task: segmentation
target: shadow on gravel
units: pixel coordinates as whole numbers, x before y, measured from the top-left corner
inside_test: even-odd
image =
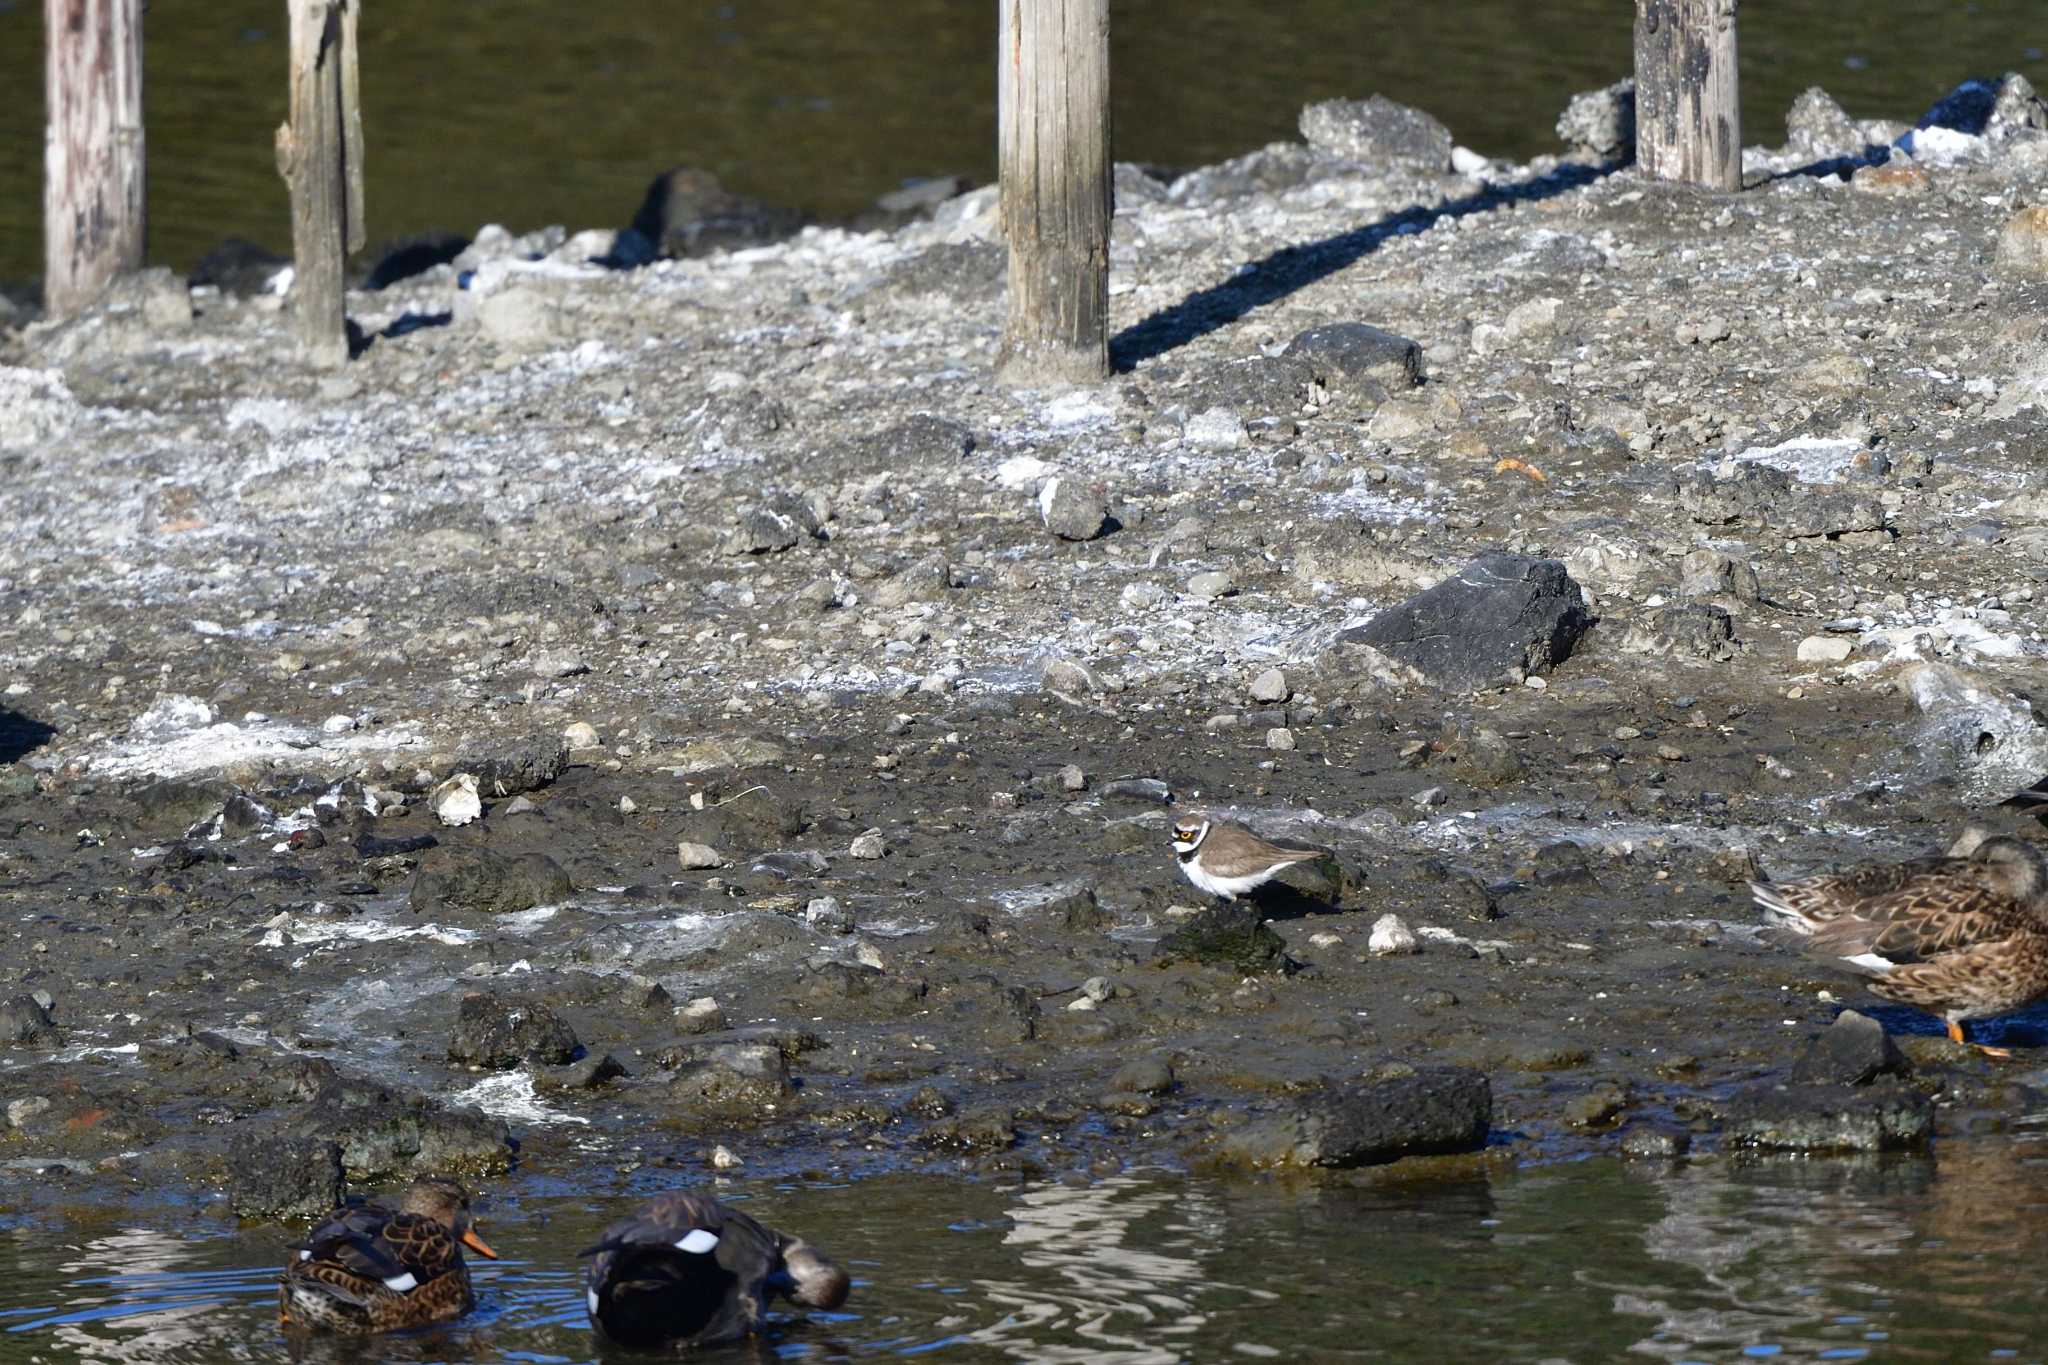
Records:
[[[1474,216],[1519,203],[1537,202],[1589,185],[1624,168],[1623,161],[1593,165],[1565,165],[1549,175],[1511,186],[1493,187],[1431,207],[1414,207],[1326,239],[1280,249],[1240,269],[1227,281],[1200,290],[1115,335],[1109,342],[1113,369],[1121,373],[1239,320],[1251,312],[1347,268],[1391,238],[1422,232],[1444,220]]]
[[[55,728],[43,722],[5,708],[0,708],[0,764],[17,762],[47,743],[58,734]]]

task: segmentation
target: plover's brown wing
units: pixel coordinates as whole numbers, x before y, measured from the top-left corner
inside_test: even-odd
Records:
[[[1203,867],[1213,876],[1232,878],[1252,875],[1275,868],[1328,856],[1325,850],[1284,846],[1267,841],[1238,826],[1213,823],[1209,836],[1202,844],[1199,855]]]

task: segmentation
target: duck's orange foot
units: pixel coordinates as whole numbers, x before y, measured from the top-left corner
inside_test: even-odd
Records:
[[[1969,1047],[1986,1057],[1999,1060],[2012,1060],[2016,1054],[2010,1049],[1980,1044],[1969,1043],[1961,1023],[1956,1021],[1948,1021],[1947,1026],[1948,1037],[1957,1044]]]

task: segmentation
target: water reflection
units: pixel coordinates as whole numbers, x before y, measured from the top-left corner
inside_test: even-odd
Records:
[[[1131,1178],[1118,1178],[1083,1187],[1051,1186],[1023,1193],[1009,1211],[1013,1224],[1001,1245],[1015,1254],[1024,1275],[977,1280],[989,1305],[1005,1312],[1000,1321],[966,1335],[970,1341],[1002,1347],[1019,1358],[1051,1362],[1105,1361],[1139,1365],[1168,1365],[1183,1358],[1182,1342],[1197,1334],[1207,1319],[1195,1309],[1192,1291],[1202,1286],[1201,1261],[1219,1221],[1203,1217],[1206,1197]],[[1160,1217],[1170,1209],[1178,1215],[1171,1223]]]
[[[1955,1360],[2027,1347],[2044,1296],[2028,1277],[2014,1277],[2014,1267],[2035,1264],[2048,1244],[2048,1192],[2041,1181],[2044,1158],[2021,1144],[2003,1141],[1946,1144],[1937,1159],[1913,1158],[1770,1162],[1730,1172],[1704,1165],[1653,1180],[1666,1211],[1644,1228],[1641,1241],[1649,1260],[1633,1273],[1610,1275],[1589,1266],[1585,1278],[1612,1290],[1614,1312],[1650,1319],[1653,1326],[1630,1350],[1675,1362],[1770,1350],[1789,1359],[1860,1359],[1882,1342],[1887,1358]]]

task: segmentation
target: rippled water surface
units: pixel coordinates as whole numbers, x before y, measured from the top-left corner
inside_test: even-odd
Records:
[[[680,3],[598,5],[552,0],[486,7],[382,0],[365,10],[363,49],[371,240],[433,228],[623,225],[653,173],[682,160],[709,167],[740,188],[823,215],[850,214],[910,176],[993,173],[995,0],[684,0]],[[1489,154],[1524,156],[1553,148],[1552,122],[1570,92],[1606,83],[1629,70],[1632,8],[1625,0],[1458,0],[1401,6],[1346,0],[1117,0],[1112,9],[1116,155],[1176,167],[1210,162],[1292,134],[1304,101],[1381,91],[1436,112],[1465,143]],[[231,233],[287,248],[287,214],[271,146],[285,98],[284,6],[276,0],[153,0],[145,8],[151,255],[181,268]],[[1742,9],[1743,112],[1750,141],[1781,142],[1783,113],[1800,88],[1821,82],[1859,115],[1913,118],[1960,77],[2017,69],[2043,80],[2038,0],[1863,0],[1776,0]],[[38,274],[42,136],[40,0],[0,0],[0,281]]]
[[[755,1190],[749,1208],[828,1247],[854,1270],[857,1289],[844,1312],[782,1321],[772,1340],[703,1358],[816,1360],[901,1355],[957,1360],[1159,1362],[1244,1359],[1429,1361],[2040,1360],[2048,1357],[2048,1292],[2039,1271],[2048,1240],[2048,1151],[2025,1142],[1948,1144],[1936,1158],[1637,1166],[1594,1160],[1472,1181],[1363,1190],[1301,1189],[1132,1175],[1084,1186],[960,1184],[910,1178]],[[367,1344],[286,1338],[275,1328],[273,1274],[290,1234],[272,1225],[235,1229],[198,1217],[163,1231],[50,1209],[0,1220],[0,1362],[429,1361],[571,1362],[594,1359],[570,1258],[617,1209],[595,1202],[534,1193],[486,1205],[489,1235],[507,1259],[477,1269],[480,1310],[462,1325]]]

